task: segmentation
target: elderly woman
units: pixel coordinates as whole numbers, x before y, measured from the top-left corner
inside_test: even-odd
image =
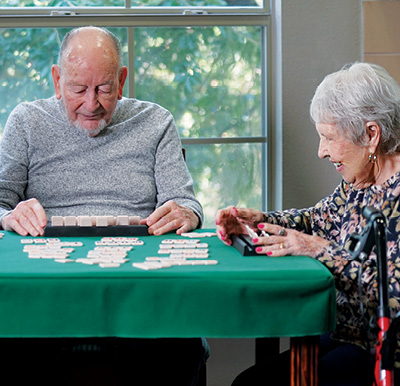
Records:
[[[382,212],[387,221],[387,253],[389,302],[393,318],[400,309],[400,86],[381,66],[364,63],[356,63],[327,76],[317,89],[311,103],[310,112],[320,139],[318,157],[329,159],[344,179],[333,193],[309,209],[277,211],[266,213],[252,209],[230,207],[219,211],[216,217],[217,232],[222,241],[229,245],[231,241],[231,235],[246,233],[246,225],[270,233],[268,237],[259,236],[253,239],[257,253],[273,257],[289,255],[305,255],[318,260],[328,268],[335,278],[337,293],[337,326],[331,336],[321,336],[319,370],[319,385],[372,385],[374,359],[371,348],[375,348],[377,337],[377,315],[376,310],[378,303],[376,257],[374,250],[360,268],[360,262],[353,259],[349,249],[351,232],[361,233],[367,222],[361,213],[364,206],[371,206]],[[270,362],[254,366],[240,374],[234,381],[234,386],[271,385],[289,384],[290,369],[285,352]],[[399,382],[400,355],[397,351],[395,378]],[[286,374],[286,384],[282,378],[282,374]],[[360,305],[360,288],[362,292]],[[274,380],[275,373],[279,377]]]

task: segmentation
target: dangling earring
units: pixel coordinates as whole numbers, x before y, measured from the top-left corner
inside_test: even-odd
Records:
[[[370,153],[369,156],[369,162],[372,163],[376,163],[377,159],[377,158],[376,154]]]
[[[369,155],[369,162],[373,164],[376,164],[378,169],[378,172],[375,178],[375,183],[379,178],[381,174],[381,169],[379,161],[376,155],[371,153]]]

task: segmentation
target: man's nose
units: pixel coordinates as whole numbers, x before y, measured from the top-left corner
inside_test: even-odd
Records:
[[[89,90],[86,96],[85,100],[85,104],[86,108],[90,111],[95,111],[98,107],[99,106],[98,95],[96,91],[94,90]]]

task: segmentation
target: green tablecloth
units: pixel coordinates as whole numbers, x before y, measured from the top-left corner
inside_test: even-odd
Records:
[[[203,266],[178,266],[152,271],[144,271],[133,267],[131,263],[144,261],[146,256],[156,256],[162,238],[179,238],[174,234],[159,236],[143,236],[144,245],[135,247],[128,255],[130,261],[118,268],[104,268],[76,263],[62,264],[46,259],[29,259],[23,251],[22,237],[10,232],[4,232],[5,236],[0,241],[0,337],[101,337],[108,336],[131,337],[216,337],[239,338],[301,336],[316,335],[335,329],[335,294],[333,278],[325,267],[311,258],[300,256],[278,258],[241,256],[234,248],[223,245],[216,237],[201,239],[209,244],[210,259],[218,259],[219,265]],[[88,250],[93,249],[98,238],[67,238],[62,240],[82,241],[84,245],[75,249],[70,258],[85,257]]]

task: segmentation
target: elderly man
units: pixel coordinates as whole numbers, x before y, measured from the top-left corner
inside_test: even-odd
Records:
[[[122,97],[122,93],[128,70],[122,64],[120,43],[108,30],[92,27],[85,27],[74,30],[67,34],[61,46],[58,65],[52,66],[52,74],[57,96],[47,99],[18,105],[8,119],[0,149],[0,222],[3,229],[15,231],[22,235],[38,236],[42,234],[50,216],[107,215],[136,215],[142,218],[142,223],[148,225],[150,234],[158,235],[175,230],[179,234],[195,229],[201,225],[203,215],[201,206],[194,196],[192,180],[183,159],[179,137],[171,113],[156,104]]]
[[[175,230],[179,234],[200,227],[203,215],[201,206],[194,196],[192,180],[183,159],[179,137],[171,113],[156,104],[123,97],[122,93],[128,70],[122,64],[119,40],[107,30],[94,27],[84,27],[73,30],[66,35],[61,46],[58,65],[51,67],[56,94],[53,98],[18,105],[8,119],[0,147],[0,221],[2,229],[14,231],[22,235],[41,236],[50,216],[107,215],[138,215],[149,228],[149,233],[158,235]],[[43,364],[50,360],[68,366],[68,374],[73,374],[71,367],[78,361],[78,366],[95,365],[104,369],[115,362],[119,367],[118,377],[123,377],[119,383],[114,376],[109,382],[92,380],[90,384],[195,385],[199,370],[206,356],[202,339],[105,339],[32,340],[2,340],[1,345],[11,365],[32,365],[32,360]],[[83,378],[72,378],[70,383],[51,379],[51,384],[86,384]],[[106,364],[98,361],[107,357]],[[40,374],[41,380],[48,370]]]

